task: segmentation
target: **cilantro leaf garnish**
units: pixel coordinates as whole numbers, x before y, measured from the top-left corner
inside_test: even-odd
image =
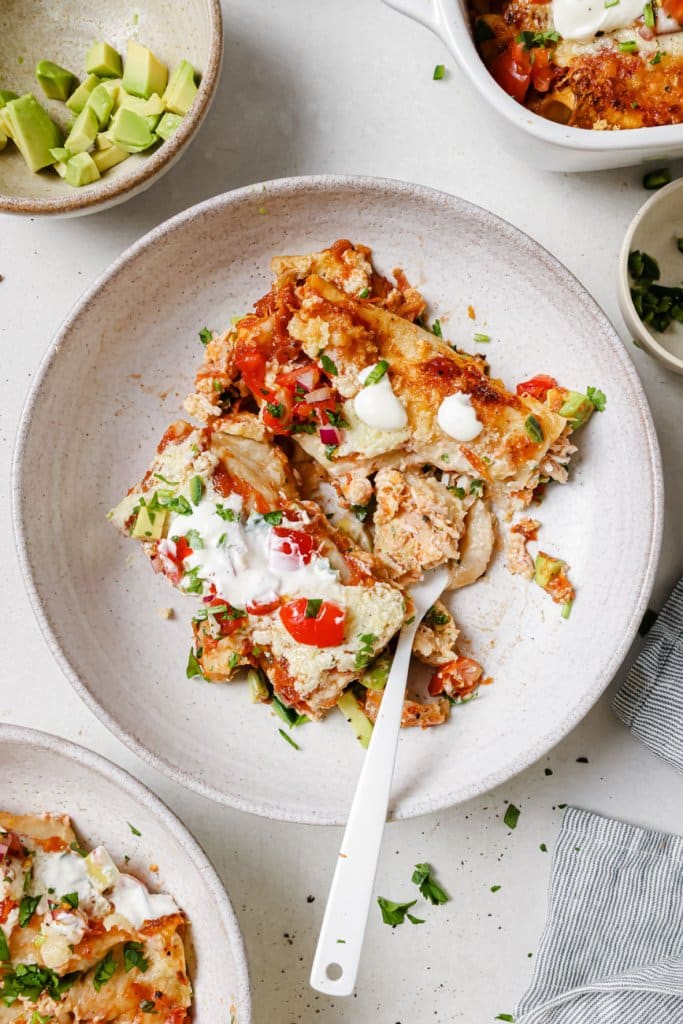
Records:
[[[215,511],[218,516],[225,521],[230,522],[236,522],[236,515],[233,509],[224,506],[220,503],[217,503],[215,507]]]
[[[308,599],[306,603],[305,614],[305,618],[316,618],[324,601],[321,599]]]
[[[200,550],[204,548],[204,544],[200,534],[194,528],[186,531],[184,535],[187,542],[193,550]]]
[[[281,525],[283,517],[283,513],[282,510],[275,510],[265,513],[263,516],[264,521],[270,525],[275,526]]]
[[[338,411],[329,410],[325,410],[325,413],[330,424],[339,428],[348,428],[349,424],[344,418],[342,414]]]
[[[110,981],[116,971],[117,967],[113,954],[110,950],[105,957],[98,963],[93,976],[93,985],[96,992],[100,991],[104,984]]]
[[[447,612],[438,610],[434,605],[427,612],[424,617],[424,620],[427,625],[434,627],[445,625],[450,621],[450,617]]]
[[[593,405],[597,412],[601,412],[605,410],[607,401],[605,394],[600,389],[590,386],[587,389],[587,396]]]
[[[4,973],[0,990],[0,996],[5,1006],[11,1006],[20,997],[25,998],[31,1002],[36,1003],[43,992],[47,992],[51,998],[58,1000],[64,992],[68,990],[80,974],[73,972],[60,977],[50,969],[40,967],[36,964],[17,964],[13,971]]]
[[[35,896],[27,896],[22,897],[19,908],[18,923],[22,929],[28,925],[42,897],[41,895]]]
[[[126,973],[135,968],[143,973],[146,972],[149,966],[149,961],[144,957],[143,950],[143,943],[136,941],[130,941],[125,943],[123,948],[124,962],[124,966]]]
[[[338,376],[338,370],[336,365],[332,359],[323,351],[320,356],[320,359],[323,370],[329,375],[334,376]]]
[[[442,328],[439,319],[436,319],[432,325],[431,330],[434,335],[442,339],[443,337]]]
[[[381,911],[383,923],[389,925],[393,928],[404,923],[406,916],[408,916],[411,923],[424,923],[417,919],[407,913],[414,906],[417,901],[416,899],[408,902],[395,902],[382,897],[377,897],[377,902]]]
[[[411,880],[419,889],[424,898],[428,900],[434,905],[442,904],[448,901],[449,897],[443,889],[432,877],[432,869],[430,864],[426,863],[416,864]]]
[[[142,834],[134,825],[129,822],[127,822],[129,828],[131,832],[134,836],[141,836]]]
[[[73,909],[77,909],[79,905],[79,896],[77,892],[73,892],[65,894],[61,897],[61,902],[67,904]]]
[[[275,403],[267,402],[266,407],[270,415],[274,418],[279,419],[283,417],[284,411],[284,405],[281,403]]]
[[[190,651],[186,671],[186,675],[188,679],[203,675],[202,671],[196,656],[194,648],[190,648]]]
[[[202,345],[206,346],[213,336],[213,332],[206,327],[203,327],[199,332],[199,337]]]

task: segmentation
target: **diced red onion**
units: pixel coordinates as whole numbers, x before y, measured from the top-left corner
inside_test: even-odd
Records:
[[[305,401],[310,404],[313,404],[324,401],[333,397],[334,393],[333,389],[326,387],[321,387],[309,393],[306,397]]]
[[[312,366],[303,370],[299,373],[295,375],[295,380],[298,385],[307,392],[310,392],[316,382],[317,372],[317,368]]]
[[[319,427],[319,434],[321,442],[326,445],[333,445],[338,446],[342,440],[342,434],[340,429],[330,425]]]
[[[655,33],[652,28],[651,28],[646,25],[642,25],[638,27],[637,31],[641,38],[647,41],[652,41],[655,37]]]

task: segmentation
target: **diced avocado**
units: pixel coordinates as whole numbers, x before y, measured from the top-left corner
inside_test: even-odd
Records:
[[[126,109],[131,110],[145,119],[150,129],[154,131],[164,111],[163,101],[159,95],[154,93],[147,99],[143,99],[139,97],[128,94],[124,89],[120,89],[117,101],[117,109]]]
[[[363,673],[359,680],[363,685],[370,689],[377,691],[383,691],[386,685],[391,665],[392,659],[388,653],[383,653],[377,657],[374,661]]]
[[[169,79],[163,98],[166,108],[169,112],[185,116],[190,109],[198,92],[195,82],[195,74],[193,66],[186,60],[182,60],[173,71]]]
[[[96,142],[96,149],[91,155],[101,174],[107,170],[128,158],[130,154],[125,150],[114,144],[103,135],[98,135]],[[99,144],[101,138],[108,142],[106,147]]]
[[[55,162],[49,150],[62,145],[62,133],[47,112],[32,94],[26,94],[9,102],[3,110],[3,114],[9,119],[10,131],[6,132],[14,141],[31,171],[35,172]]]
[[[0,108],[4,107],[10,101],[18,98],[18,94],[10,90],[0,89]]]
[[[112,95],[115,105],[122,85],[122,78],[116,78],[114,79],[104,79],[100,84]]]
[[[99,128],[105,128],[109,121],[116,96],[106,87],[104,83],[100,83],[95,88],[87,100],[86,107],[93,110],[97,118]]]
[[[100,178],[100,173],[95,163],[90,155],[85,152],[80,152],[69,160],[66,165],[66,170],[65,179],[69,185],[77,187],[83,186],[92,183]]]
[[[163,537],[165,524],[168,518],[168,512],[165,510],[156,510],[154,513],[154,521],[152,521],[147,508],[143,504],[138,511],[134,526],[131,534],[133,538],[148,540],[157,540]]]
[[[141,152],[155,143],[156,137],[143,117],[131,110],[121,108],[112,120],[110,129],[107,134],[111,142],[131,153]]]
[[[168,80],[168,69],[148,48],[141,45],[134,40],[129,40],[123,76],[123,88],[129,93],[147,99],[154,93],[162,95],[165,91]]]
[[[94,44],[88,51],[86,57],[86,72],[100,77],[113,78],[120,78],[122,74],[122,60],[120,54],[106,42],[101,41]]]
[[[64,144],[65,148],[75,155],[88,150],[92,147],[100,126],[95,111],[87,105],[76,119]]]
[[[176,132],[183,120],[183,117],[174,113],[167,112],[162,117],[156,127],[156,134],[167,142]]]
[[[70,159],[73,154],[68,150],[64,147],[55,147],[50,150],[51,155],[54,157],[55,161],[65,163]]]
[[[346,690],[337,700],[337,705],[344,715],[351,726],[357,739],[363,748],[367,749],[369,744],[373,729],[373,725],[362,710],[354,694],[350,690]]]
[[[9,111],[6,106],[5,108],[0,108],[0,128],[10,139],[13,137]]]
[[[66,102],[67,107],[75,114],[79,114],[84,109],[89,97],[94,90],[100,83],[100,79],[96,75],[91,74],[82,82],[69,98]]]
[[[560,415],[568,419],[572,427],[576,429],[585,424],[590,417],[594,408],[593,404],[585,394],[573,391],[569,391],[564,403],[559,411]]]
[[[66,101],[78,83],[78,78],[73,73],[51,61],[43,60],[38,63],[35,73],[36,78],[43,91],[48,98]]]
[[[8,136],[3,132],[5,131],[0,130],[0,151],[4,150],[7,144],[8,140]]]
[[[559,559],[555,559],[540,551],[535,560],[535,571],[534,580],[541,588],[546,589],[553,578],[559,574],[565,567],[566,563]]]
[[[261,703],[269,700],[270,696],[270,691],[262,671],[257,669],[251,668],[247,674],[247,679],[252,703]]]
[[[67,162],[57,162],[53,165],[53,169],[58,173],[60,177],[64,179],[66,176]]]

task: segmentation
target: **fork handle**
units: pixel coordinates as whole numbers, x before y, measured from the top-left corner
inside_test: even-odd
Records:
[[[390,793],[413,641],[418,624],[417,619],[402,629],[376,721],[360,775],[340,849],[311,972],[310,983],[314,989],[332,996],[350,996],[355,985],[373,889]]]

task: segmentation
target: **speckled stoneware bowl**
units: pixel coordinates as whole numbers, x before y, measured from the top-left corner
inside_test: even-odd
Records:
[[[77,833],[88,846],[104,844],[117,865],[129,857],[128,868],[155,890],[171,893],[190,920],[186,943],[194,998],[194,1024],[248,1024],[251,1019],[248,970],[238,924],[222,884],[203,851],[185,827],[157,797],[120,768],[100,756],[55,736],[15,726],[0,725],[0,809],[21,813],[49,811],[70,814]],[[129,822],[141,833],[140,837],[132,835]],[[148,865],[158,865],[159,872],[151,872]]]
[[[2,0],[0,7],[0,87],[19,93],[32,92],[64,128],[71,113],[62,102],[46,99],[34,76],[35,66],[40,59],[49,59],[84,77],[86,51],[94,40],[106,39],[125,56],[127,40],[132,37],[153,50],[170,68],[186,57],[201,75],[201,84],[193,106],[174,136],[147,154],[135,155],[108,171],[95,183],[79,188],[70,187],[51,169],[32,174],[13,143],[0,153],[0,211],[33,215],[76,215],[89,213],[117,204],[143,191],[170,168],[193,138],[210,107],[218,84],[223,50],[223,36],[220,0],[147,0],[139,4],[118,0],[59,0]]]
[[[143,237],[85,294],[58,333],[33,385],[18,437],[13,490],[18,551],[29,594],[48,644],[77,691],[108,727],[150,762],[200,793],[251,812],[302,822],[344,822],[363,755],[340,713],[296,730],[299,753],[278,736],[279,719],[249,700],[246,684],[210,685],[185,678],[194,603],[153,573],[140,548],[116,534],[104,514],[142,474],[165,427],[178,416],[203,352],[196,333],[203,327],[222,329],[269,288],[271,255],[312,251],[345,236],[371,245],[382,271],[400,265],[424,293],[452,339],[470,348],[475,330],[492,336],[485,350],[493,369],[511,385],[543,371],[574,387],[601,386],[609,405],[583,432],[570,487],[551,487],[540,510],[542,547],[567,559],[579,594],[569,621],[539,588],[506,573],[501,552],[485,578],[450,599],[470,649],[496,681],[475,702],[454,709],[448,725],[401,735],[390,813],[400,819],[452,805],[500,783],[543,754],[576,724],[603,691],[629,647],[650,593],[659,548],[662,518],[662,481],[657,439],[641,384],[615,331],[583,287],[539,245],[499,218],[460,199],[410,184],[363,178],[320,177],[283,180],[237,190],[194,207]],[[174,607],[175,619],[162,620],[159,608]]]

